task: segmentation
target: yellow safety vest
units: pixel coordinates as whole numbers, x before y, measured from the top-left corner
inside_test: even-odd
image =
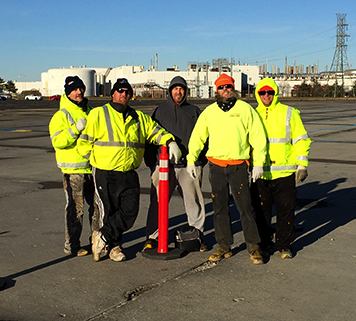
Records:
[[[221,160],[246,160],[250,159],[251,147],[254,151],[254,164],[262,166],[265,161],[266,153],[266,136],[261,122],[258,115],[249,104],[238,99],[234,106],[228,111],[224,111],[220,109],[217,103],[213,103],[204,110],[199,117],[190,138],[188,147],[189,153],[187,157],[188,165],[194,164],[204,146],[204,144],[209,137],[209,144],[206,156]]]
[[[289,106],[280,103],[278,98],[279,90],[274,80],[267,78],[260,81],[256,88],[256,97],[258,104],[257,111],[264,125],[267,137],[267,155],[266,162],[263,167],[264,170],[263,179],[270,180],[290,175],[297,170],[298,165],[308,166],[308,158],[311,141],[303,124],[298,110]],[[259,89],[267,85],[274,89],[275,93],[271,106],[267,107],[263,104],[258,93]]]
[[[78,138],[80,134],[76,127],[76,124],[79,119],[87,117],[87,113],[83,111],[81,107],[79,107],[70,101],[64,93],[60,100],[60,110],[55,113],[51,119],[49,125],[50,138],[56,154],[57,166],[61,169],[63,173],[73,174],[74,173],[92,173],[91,167],[87,159],[83,158],[78,152],[76,148]],[[87,111],[89,113],[89,107]]]
[[[128,106],[128,114],[125,120],[123,114],[116,111],[109,103],[101,107],[94,108],[89,114],[86,127],[78,140],[78,152],[90,161],[91,166],[104,170],[127,171],[139,168],[142,161],[144,153],[146,141],[158,145],[165,145],[169,139],[175,140],[173,136],[160,126],[147,115]]]

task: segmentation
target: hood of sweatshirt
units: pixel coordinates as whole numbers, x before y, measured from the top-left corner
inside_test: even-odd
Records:
[[[266,79],[262,79],[258,84],[255,90],[255,96],[258,103],[258,107],[264,107],[264,106],[258,93],[262,87],[267,86],[271,87],[275,92],[275,94],[272,102],[270,106],[270,108],[272,108],[276,106],[279,102],[279,88],[275,81],[273,79],[269,78],[264,78]]]

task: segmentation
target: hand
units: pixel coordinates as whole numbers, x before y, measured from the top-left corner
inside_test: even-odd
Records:
[[[182,154],[176,142],[174,141],[172,141],[169,145],[169,159],[171,163],[173,163],[177,164],[180,159]]]
[[[302,182],[306,179],[308,175],[307,168],[307,167],[300,165],[299,164],[296,174],[296,181],[297,183]]]
[[[194,165],[188,165],[186,169],[190,176],[194,179],[197,177],[196,166]]]
[[[82,132],[85,127],[87,122],[86,118],[82,117],[84,118],[79,119],[77,123],[76,122],[76,127],[79,132]]]
[[[259,166],[254,166],[252,172],[252,178],[253,182],[255,182],[263,176],[263,167]]]

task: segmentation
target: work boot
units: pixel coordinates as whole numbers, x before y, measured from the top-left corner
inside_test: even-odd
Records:
[[[264,264],[264,260],[262,255],[260,251],[261,250],[255,250],[250,253],[250,259],[251,259],[253,264]]]
[[[125,255],[120,247],[121,246],[117,246],[113,248],[112,248],[109,255],[111,260],[118,262],[126,260],[126,256]]]
[[[275,243],[271,242],[267,244],[261,244],[260,247],[260,251],[262,255],[263,256],[267,258],[269,258],[272,254],[273,256],[273,252],[274,244]]]
[[[220,245],[218,245],[216,252],[212,254],[209,258],[209,261],[214,262],[218,262],[222,260],[224,258],[228,258],[232,256],[232,254],[231,250],[226,250],[222,249]]]
[[[83,248],[79,248],[77,251],[73,251],[69,249],[65,248],[63,249],[65,250],[63,250],[65,254],[69,255],[78,256],[84,256],[88,254],[88,251]]]
[[[208,251],[208,247],[204,240],[201,240],[200,251],[200,252],[204,252]]]
[[[92,234],[92,252],[94,261],[99,261],[102,256],[106,253],[106,244],[102,238],[102,233],[99,231],[94,230]]]
[[[292,259],[293,257],[292,251],[288,249],[284,249],[280,251],[281,253],[281,258],[284,259]]]
[[[145,243],[142,250],[143,251],[147,249],[152,249],[156,247],[156,241],[157,240],[148,238]]]

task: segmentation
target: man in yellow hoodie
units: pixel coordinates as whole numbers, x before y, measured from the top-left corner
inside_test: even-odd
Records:
[[[249,104],[238,99],[237,91],[235,89],[233,78],[223,73],[215,80],[216,90],[216,102],[206,108],[199,117],[191,135],[188,146],[189,153],[187,157],[187,171],[193,178],[197,178],[195,162],[208,139],[208,149],[206,156],[209,162],[209,178],[212,189],[212,197],[214,212],[215,237],[218,244],[216,252],[209,257],[209,261],[216,262],[232,256],[231,247],[233,240],[229,210],[229,201],[230,189],[240,215],[244,236],[251,259],[254,264],[260,264],[264,263],[258,244],[260,240],[251,201],[248,178],[248,171],[251,149],[255,150],[254,166],[252,174],[254,181],[262,175],[262,167],[265,161],[266,153],[266,138],[262,124],[257,114]]]
[[[261,247],[269,254],[273,246],[272,238],[273,234],[271,227],[272,205],[275,204],[277,221],[275,242],[277,250],[281,252],[281,258],[293,258],[292,243],[295,237],[294,214],[296,203],[296,183],[304,181],[307,176],[308,157],[311,142],[305,129],[298,110],[279,102],[279,88],[273,79],[267,78],[260,81],[256,87],[255,94],[258,104],[257,111],[264,126],[268,141],[266,162],[263,167],[263,176],[251,187],[261,239]]]
[[[56,154],[57,165],[63,173],[63,185],[66,199],[65,214],[65,238],[64,253],[71,255],[84,256],[89,252],[80,246],[80,238],[83,226],[84,204],[84,199],[89,206],[89,218],[91,225],[97,225],[98,215],[98,209],[94,202],[94,185],[91,166],[88,160],[82,157],[76,150],[78,137],[86,125],[86,120],[90,110],[88,106],[88,100],[84,96],[86,87],[82,80],[77,76],[68,76],[65,81],[65,93],[61,96],[60,103],[60,109],[53,116],[50,122],[49,127],[51,141]]]

